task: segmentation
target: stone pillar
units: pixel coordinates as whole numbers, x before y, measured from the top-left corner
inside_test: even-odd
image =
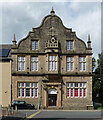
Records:
[[[48,90],[44,89],[44,97],[43,95],[44,99],[44,107],[47,107],[47,91]]]
[[[61,107],[61,86],[62,85],[58,86],[57,91],[58,91],[57,98],[57,107]]]

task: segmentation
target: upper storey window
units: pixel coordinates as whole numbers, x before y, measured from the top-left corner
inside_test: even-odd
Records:
[[[23,56],[21,57],[20,55],[18,58],[18,71],[24,71],[25,69],[25,57]]]
[[[66,47],[67,45],[67,50],[73,50],[73,40],[67,40]]]
[[[73,57],[67,57],[67,71],[73,71]]]
[[[31,42],[32,46],[32,50],[38,50],[38,40],[34,40]]]
[[[57,56],[49,56],[49,71],[57,71]]]
[[[31,57],[31,71],[38,71],[38,57]]]
[[[86,71],[86,57],[80,57],[79,60],[79,67],[80,71]]]

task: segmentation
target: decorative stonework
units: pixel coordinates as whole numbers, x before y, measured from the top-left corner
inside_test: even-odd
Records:
[[[58,48],[58,39],[57,41],[55,37],[52,37],[51,40],[47,40],[46,44],[46,48]]]

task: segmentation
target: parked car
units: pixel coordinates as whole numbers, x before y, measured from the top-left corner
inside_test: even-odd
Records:
[[[14,110],[17,105],[17,109],[34,109],[35,108],[34,105],[26,103],[25,101],[13,101],[11,104],[11,108],[12,106]]]

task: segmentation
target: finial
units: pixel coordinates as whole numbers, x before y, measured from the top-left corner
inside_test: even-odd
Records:
[[[15,37],[15,33],[14,32],[14,37],[13,41],[16,41]]]
[[[16,41],[17,43],[15,36],[15,32],[14,34],[14,38],[12,42],[13,42],[13,46],[15,47],[16,45]]]
[[[88,34],[88,38],[87,45],[88,43],[88,48],[91,48],[91,45],[90,34]]]
[[[88,41],[90,41],[90,34],[88,34]]]
[[[53,6],[51,11],[52,12],[50,12],[52,16],[56,13],[55,12],[53,9]]]

